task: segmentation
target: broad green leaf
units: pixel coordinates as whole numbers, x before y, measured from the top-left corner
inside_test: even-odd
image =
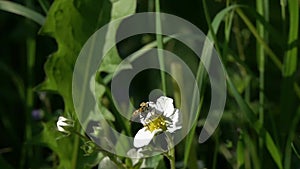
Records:
[[[65,105],[66,112],[73,112],[73,106],[71,94],[71,90],[73,67],[80,50],[84,43],[95,30],[109,21],[109,14],[105,15],[105,11],[110,8],[110,3],[107,1],[91,1],[93,0],[77,1],[62,0],[60,1],[55,1],[50,8],[45,24],[42,28],[40,33],[54,37],[58,45],[58,50],[54,54],[50,56],[45,65],[45,69],[47,78],[42,84],[37,87],[38,90],[49,90],[57,92],[62,95]],[[98,16],[101,16],[101,20],[99,20]]]
[[[87,76],[83,76],[82,81],[84,82],[82,88],[83,89],[78,90],[77,96],[82,96],[79,101],[83,105],[78,107],[81,110],[83,110],[84,106],[89,104],[89,100],[87,100],[89,92],[96,93],[96,100],[98,105],[97,109],[101,112],[100,116],[94,108],[89,111],[84,111],[90,113],[80,114],[80,119],[83,119],[85,126],[90,120],[97,121],[104,119],[109,120],[114,122],[115,118],[109,110],[103,105],[102,100],[103,95],[107,89],[103,85],[103,81],[98,78],[91,78]],[[114,25],[114,27],[110,25],[109,26],[106,33],[105,43],[102,50],[103,51],[109,50],[109,53],[103,53],[103,57],[100,65],[98,69],[97,76],[99,76],[101,72],[106,72],[108,77],[112,78],[111,74],[112,75],[115,71],[119,64],[120,64],[121,60],[117,51],[115,39],[117,31],[120,22]],[[135,13],[136,4],[136,0],[123,0],[121,1],[112,2],[111,11],[110,13],[111,17],[111,21],[124,17],[131,14]],[[94,46],[91,46],[87,53],[87,58],[90,58],[90,51],[95,50]],[[82,74],[89,75],[91,74],[88,69],[84,69],[86,70],[82,70]],[[89,62],[86,66],[87,67],[91,66],[88,64],[94,64]],[[113,48],[109,49],[109,46],[113,46]],[[98,45],[93,43],[92,43],[94,45]],[[89,87],[86,85],[90,85]],[[126,6],[126,8],[123,7]]]
[[[53,37],[56,41],[59,49],[49,57],[45,65],[45,70],[47,78],[43,83],[39,85],[36,89],[41,90],[53,91],[59,93],[63,98],[66,113],[71,113],[72,117],[76,117],[74,110],[72,99],[72,83],[73,67],[81,48],[87,39],[101,26],[109,22],[111,5],[109,0],[100,1],[86,0],[81,1],[77,0],[60,0],[58,1],[54,1],[49,10],[45,23],[40,32],[41,34]],[[76,136],[66,138],[59,140],[60,144],[55,146],[55,136],[50,134],[48,140],[52,140],[53,144],[48,145],[53,151],[58,152],[60,164],[59,163],[60,168],[81,168],[82,166],[78,158],[82,150],[79,150],[80,139]],[[61,147],[58,145],[64,145]]]
[[[121,0],[113,2],[112,6],[111,15],[111,19],[112,21],[129,15],[135,13],[136,4],[136,0]],[[116,46],[115,46],[106,54],[104,54],[104,57],[101,65],[99,69],[100,73],[102,71],[109,73],[114,73],[121,60],[118,54],[118,52]],[[108,29],[108,31],[106,37],[106,42],[103,50],[107,50],[108,46],[115,45],[116,45],[116,42],[115,42],[117,30],[120,23],[120,21],[118,24],[114,24],[115,27],[111,26]]]
[[[43,123],[43,129],[41,133],[35,137],[33,139],[32,143],[50,148],[59,158],[60,160],[59,166],[56,167],[61,169],[66,168],[70,168],[71,166],[71,156],[64,152],[71,152],[72,148],[73,141],[71,136],[65,136],[61,133],[57,131],[54,120],[52,120],[47,123]]]
[[[50,8],[44,25],[39,33],[53,37],[56,41],[59,49],[49,57],[45,65],[45,70],[47,79],[35,89],[40,90],[45,90],[57,92],[62,96],[65,106],[65,112],[71,113],[74,118],[75,116],[72,95],[72,83],[73,67],[76,61],[76,59],[82,47],[86,41],[96,30],[110,21],[110,19],[115,19],[135,12],[136,1],[131,0],[111,2],[108,0],[101,1],[85,0],[62,0],[58,1],[55,1]],[[78,137],[72,138],[70,136],[70,141],[74,144],[64,143],[68,145],[72,145],[72,148],[64,150],[60,156],[60,165],[66,168],[78,168],[82,167],[77,159],[77,154],[80,155],[78,148],[80,141],[78,141]],[[107,61],[103,63],[104,66],[109,65],[116,65],[121,61],[116,51],[115,52]],[[108,111],[104,111],[107,117],[113,120],[113,116]],[[103,87],[97,85],[97,91],[100,90],[103,94]],[[109,67],[103,71],[110,71],[112,67]],[[115,31],[109,33],[112,35],[116,33]],[[66,155],[69,159],[64,159]],[[111,37],[108,32],[108,37],[113,38]],[[105,40],[110,42],[109,38]],[[55,149],[54,145],[50,146]]]
[[[80,169],[89,169],[94,167],[98,165],[100,161],[104,158],[104,155],[100,152],[95,152],[91,153],[93,154],[85,155],[83,151],[79,151],[78,159],[78,163],[77,168]]]
[[[74,135],[68,135],[70,136],[65,135],[57,130],[55,125],[56,121],[52,120],[46,123],[43,123],[43,129],[41,133],[34,137],[31,143],[38,145],[44,146],[49,148],[59,157],[60,161],[59,166],[56,167],[59,168],[71,168],[71,159],[72,161],[70,154],[65,153],[67,152],[71,152],[73,150],[74,138],[73,140]],[[87,156],[85,156],[83,151],[79,149],[78,163],[77,168],[81,169],[82,168],[91,168],[94,166],[96,166],[103,157],[102,153],[96,152],[91,153]]]

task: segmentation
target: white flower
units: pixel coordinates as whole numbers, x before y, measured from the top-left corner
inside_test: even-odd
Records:
[[[56,123],[58,131],[63,132],[69,134],[71,133],[63,128],[65,127],[74,127],[74,121],[66,118],[62,116],[59,116],[57,123]]]
[[[140,121],[144,126],[143,128],[138,131],[134,138],[134,146],[138,148],[141,147],[148,145],[151,141],[154,136],[159,132],[166,132],[173,133],[177,130],[182,128],[182,126],[180,122],[180,113],[178,109],[174,108],[173,103],[173,99],[163,96],[161,96],[161,97],[157,99],[156,103],[152,102],[148,102],[146,103],[147,105],[139,115]]]

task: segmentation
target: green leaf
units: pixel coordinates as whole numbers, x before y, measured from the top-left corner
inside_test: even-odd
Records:
[[[76,117],[74,110],[72,95],[72,82],[73,68],[81,48],[87,39],[101,26],[109,22],[110,16],[111,3],[107,0],[101,1],[85,0],[81,1],[77,0],[62,0],[58,1],[54,1],[49,10],[45,23],[40,32],[41,34],[53,37],[56,41],[59,49],[49,57],[45,65],[45,71],[47,78],[43,83],[36,87],[37,90],[44,90],[58,92],[63,98],[65,108],[64,112],[71,113],[72,117]],[[79,149],[80,140],[77,135],[73,137],[70,137],[59,140],[60,144],[65,146],[61,147],[49,143],[50,148],[57,152],[59,155],[60,164],[61,168],[80,168],[80,158],[78,156],[82,155]],[[53,136],[47,140],[51,140],[55,143],[54,139],[57,137]]]
[[[154,169],[158,167],[161,160],[163,160],[163,155],[155,155],[157,156],[153,156],[145,159],[145,163],[141,166],[144,168],[154,168]]]
[[[73,67],[83,44],[96,29],[109,21],[109,15],[105,17],[103,13],[110,5],[108,1],[101,1],[101,2],[89,0],[81,1],[76,1],[63,0],[59,1],[55,1],[50,8],[45,24],[42,28],[40,33],[54,37],[58,45],[58,51],[49,57],[45,65],[45,70],[47,78],[43,83],[36,88],[38,90],[48,90],[57,92],[62,95],[65,105],[66,112],[73,112],[73,106],[71,94],[71,90]],[[98,16],[103,16],[100,21]]]
[[[126,0],[111,2],[108,0],[99,1],[87,0],[60,0],[54,2],[50,7],[46,21],[40,32],[42,34],[53,37],[56,41],[59,49],[49,57],[45,65],[45,70],[47,78],[43,83],[36,87],[37,90],[53,91],[59,93],[63,98],[66,113],[71,113],[72,117],[76,117],[74,110],[72,95],[72,83],[73,69],[78,55],[82,47],[86,41],[96,30],[110,21],[110,19],[115,19],[135,12],[136,2],[135,0]],[[62,148],[63,150],[59,156],[61,164],[59,164],[65,168],[80,168],[80,160],[79,156],[82,155],[78,149],[80,141],[78,137],[70,137],[66,147]],[[111,65],[115,66],[121,61],[115,49],[111,55],[103,62],[103,66],[108,67],[102,71],[111,71]],[[108,31],[106,43],[113,43],[116,31],[116,29]],[[114,120],[114,118],[111,114],[105,107],[100,106],[106,119]],[[94,88],[101,93],[98,97],[102,96],[104,90],[102,85],[97,84]],[[51,149],[57,150],[57,146],[50,144]],[[85,85],[85,89],[89,89],[89,87]],[[83,90],[80,92],[87,92],[87,90]],[[63,149],[70,146],[71,147],[65,150]],[[85,84],[89,86],[89,81]],[[90,109],[93,111],[94,107]]]
[[[30,142],[30,143],[47,147],[51,149],[58,156],[60,161],[59,166],[56,167],[58,168],[63,168],[61,169],[73,167],[71,165],[71,163],[72,159],[69,153],[66,152],[72,152],[73,148],[74,140],[74,135],[68,135],[70,136],[65,135],[57,130],[55,125],[56,121],[54,119],[46,123],[42,123],[43,127],[43,129],[40,134],[36,135]],[[97,165],[103,157],[103,155],[102,154],[98,152],[94,152],[86,156],[82,150],[79,150],[77,169],[88,168],[92,168],[92,167]]]
[[[0,3],[0,9],[4,11],[11,12],[11,13],[23,16],[34,21],[40,25],[43,25],[45,21],[45,17],[37,12],[30,9],[26,7],[16,3],[8,1],[5,1],[1,0]]]
[[[116,119],[109,110],[103,105],[102,100],[103,95],[106,89],[103,85],[103,81],[98,78],[93,78],[89,79],[91,74],[88,69],[85,69],[79,72],[87,76],[84,76],[80,79],[83,83],[82,84],[81,89],[75,91],[77,96],[81,96],[78,102],[82,104],[78,106],[78,110],[85,110],[81,112],[87,112],[89,113],[80,114],[80,119],[83,119],[84,123],[85,123],[91,120],[98,121],[102,119],[113,121]],[[115,45],[116,44],[115,39],[118,27],[121,21],[119,20],[117,24],[109,25],[106,32],[105,43],[103,47],[102,51],[110,51],[107,53],[103,53],[103,57],[101,61],[101,64],[98,69],[97,75],[99,76],[102,71],[108,73],[106,77],[110,77],[111,81],[112,75],[115,71],[121,61],[117,49]],[[136,0],[123,0],[121,1],[117,1],[112,3],[111,16],[112,21],[126,16],[134,13],[136,6]],[[96,93],[96,100],[98,105],[97,109],[98,108],[102,115],[96,113],[95,109],[91,108],[88,112],[85,106],[90,105],[91,99],[88,95],[90,93]],[[98,45],[93,42],[89,49],[86,50],[87,55],[86,57],[88,60],[87,64],[83,67],[93,67],[90,65],[95,64],[91,60],[91,54],[94,49],[99,49],[92,45]],[[91,84],[92,86],[87,87]],[[114,46],[111,48],[109,47]],[[123,7],[126,6],[126,8]]]
[[[112,6],[111,19],[112,21],[129,15],[135,13],[136,4],[136,0],[118,0],[120,1],[113,2]],[[103,60],[99,69],[99,73],[100,72],[114,73],[118,65],[120,64],[121,60],[118,53],[116,46],[115,46],[111,49],[110,49],[108,53],[104,56]],[[116,24],[114,24],[114,27],[110,25],[106,36],[104,49],[102,50],[108,50],[108,47],[116,44],[115,40],[118,27],[120,23],[120,21]]]
[[[31,142],[32,143],[38,145],[44,146],[49,148],[59,157],[60,161],[59,166],[56,167],[59,168],[70,168],[71,166],[71,156],[65,152],[71,152],[72,148],[72,140],[71,136],[66,137],[61,133],[57,131],[54,119],[50,121],[41,125],[43,125],[43,129],[41,133],[39,135],[35,136]]]
[[[89,169],[94,167],[98,165],[100,161],[104,158],[104,155],[100,152],[93,152],[92,154],[86,155],[82,152],[84,151],[80,151],[78,157],[78,163],[77,168],[80,169]]]

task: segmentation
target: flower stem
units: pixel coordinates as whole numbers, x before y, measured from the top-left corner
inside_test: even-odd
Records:
[[[82,139],[86,142],[91,141],[92,144],[96,147],[95,149],[100,152],[104,155],[110,158],[110,160],[114,162],[118,167],[120,169],[125,169],[124,164],[118,160],[116,156],[105,150],[98,146],[100,145],[97,144],[93,141],[92,141],[85,136],[80,133],[81,132],[76,131],[72,131],[72,133],[74,133],[77,137]]]
[[[176,168],[175,165],[175,149],[173,143],[173,141],[170,134],[166,133],[166,136],[169,150],[166,155],[167,159],[168,158],[170,162],[170,167],[171,169],[175,169]]]
[[[172,147],[169,151],[169,157],[171,169],[175,169],[175,149],[173,148]]]
[[[74,147],[73,151],[71,164],[72,168],[76,168],[78,155],[78,150],[80,141],[80,137],[77,135],[75,135],[74,138]],[[79,129],[79,128],[78,124],[75,124],[75,128],[74,126],[76,133]]]

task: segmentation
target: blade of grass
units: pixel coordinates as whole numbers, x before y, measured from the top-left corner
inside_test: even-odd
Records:
[[[298,108],[298,109],[295,116],[292,121],[288,136],[286,143],[285,151],[284,166],[285,169],[289,169],[291,168],[292,156],[292,141],[294,138],[296,134],[295,132],[300,119],[300,108]]]
[[[299,19],[299,14],[298,1],[288,1],[289,13],[289,30],[287,50],[284,56],[283,68],[282,73],[283,77],[281,93],[281,111],[280,118],[282,122],[282,124],[286,125],[281,126],[281,132],[286,133],[290,132],[289,127],[291,126],[286,124],[290,124],[289,122],[293,118],[296,107],[295,108],[296,103],[295,102],[296,96],[294,91],[293,88],[295,81],[295,75],[297,68],[297,61],[298,49],[296,44],[297,44],[298,37]],[[285,144],[286,139],[286,135],[283,135],[281,140]]]
[[[261,163],[262,160],[260,159],[259,158],[257,154],[260,154],[258,153],[257,152],[256,145],[256,141],[251,138],[249,133],[244,133],[243,135],[243,139],[245,144],[247,148],[246,148],[249,153],[252,163],[248,164],[250,165],[253,164],[253,167],[252,168],[258,169],[262,168]]]
[[[248,120],[251,124],[256,123],[255,129],[257,133],[261,135],[264,139],[264,142],[270,154],[277,165],[280,169],[282,169],[281,156],[280,152],[276,146],[271,136],[263,127],[258,121],[256,118],[255,114],[251,109],[247,103],[243,100],[241,96],[238,92],[236,88],[233,84],[230,78],[226,72],[227,76],[227,81],[229,89],[231,90],[233,94],[235,99],[242,110],[243,111],[244,111],[246,115]],[[251,31],[256,37],[263,45],[267,53],[270,54],[272,59],[274,60],[275,64],[281,68],[282,64],[281,63],[277,58],[273,51],[268,47],[264,41],[258,34],[255,28],[248,19],[238,7],[236,10],[237,12],[244,21]],[[217,42],[216,35],[213,33],[216,32],[210,28],[211,34],[213,34],[212,36],[215,42]],[[216,49],[219,49],[217,43],[215,43],[216,47]],[[205,6],[205,2],[203,1],[204,2],[204,6]]]
[[[264,124],[264,82],[265,62],[265,52],[262,44],[261,43],[257,43],[256,46],[256,53],[258,60],[259,80],[259,107],[258,114],[259,120],[262,125]],[[267,21],[269,19],[267,18],[266,17],[266,13],[265,9],[268,8],[266,5],[269,2],[267,1],[256,0],[256,6],[258,14],[262,15]],[[267,42],[266,35],[265,37],[266,32],[265,32],[263,24],[258,20],[256,22],[257,31],[259,36]],[[263,142],[262,138],[259,138],[259,151],[262,152],[263,152]],[[263,153],[259,153],[259,156],[261,161],[259,162],[263,162]]]
[[[160,2],[159,0],[155,0],[156,19],[156,37],[158,52],[158,56],[160,67],[160,71],[162,83],[162,90],[164,93],[165,96],[166,94],[166,83],[165,74],[164,70],[165,70],[164,60],[163,51],[158,49],[163,49],[162,31],[161,21],[160,14]]]
[[[0,3],[0,9],[4,11],[10,12],[11,13],[23,16],[34,21],[40,25],[43,25],[45,21],[45,17],[42,15],[26,7],[16,3],[8,1],[3,1],[1,0]]]
[[[213,154],[213,160],[212,169],[216,169],[217,168],[217,164],[218,160],[217,161],[218,157],[218,151],[220,144],[220,137],[218,137],[219,132],[218,128],[215,132],[217,137],[216,136],[215,142],[215,146]]]
[[[189,161],[191,152],[191,148],[193,143],[194,135],[195,137],[195,132],[197,125],[198,124],[194,122],[193,126],[192,127],[189,132],[189,133],[186,137],[185,145],[184,156],[184,168],[187,168],[188,167],[190,163]],[[200,114],[200,112],[204,98],[203,100],[203,96],[202,98],[201,96],[200,103],[197,109],[197,113],[195,119],[198,119]]]
[[[190,151],[192,146],[194,135],[195,137],[195,131],[197,126],[196,122],[198,119],[200,115],[201,105],[203,98],[200,99],[200,104],[197,109],[197,112],[196,117],[193,121],[193,125],[189,133],[186,138],[185,144],[184,159],[184,167],[185,169],[188,165],[189,163]],[[210,30],[209,31],[207,36],[211,41],[213,38],[214,33],[211,32],[213,31],[217,32],[220,25],[227,13],[234,9],[238,7],[238,5],[233,5],[224,9],[217,14],[214,19],[211,25],[212,25]],[[200,63],[197,71],[196,80],[198,82],[198,86],[202,86],[204,78],[204,69],[202,64]],[[193,98],[192,107],[194,106],[194,100]],[[190,109],[193,110],[193,109],[194,108]]]
[[[237,147],[236,153],[237,155],[237,168],[240,169],[244,164],[245,166],[245,148],[242,135],[241,135],[239,139],[238,138]]]
[[[273,159],[279,168],[282,168],[281,157],[280,153],[269,133],[265,130],[259,122],[258,122],[256,127],[255,128],[255,129],[258,134],[260,133],[264,134],[262,135],[265,139],[265,143],[268,150]],[[257,122],[254,112],[252,111],[248,105],[242,98],[238,92],[236,88],[233,84],[228,75],[227,77],[228,87],[231,89],[234,94],[234,96],[241,109],[246,113],[248,120],[252,123]],[[257,36],[257,33],[254,27],[250,22],[249,20],[248,20],[252,27],[256,34]],[[240,9],[236,9],[240,11],[239,12],[241,15],[241,11]],[[264,42],[264,41],[260,39],[260,41]],[[243,17],[244,17],[245,20],[245,14]],[[266,46],[268,45],[264,45],[264,47]],[[281,64],[280,62],[276,62]],[[270,49],[269,52],[271,51],[273,53]],[[275,54],[272,55],[276,56]],[[212,33],[214,33],[213,30]],[[217,40],[215,39],[214,39],[215,41]],[[212,36],[215,37],[217,36]]]
[[[279,32],[278,28],[274,27],[268,20],[269,16],[269,14],[266,14],[266,16],[260,14],[255,10],[252,8],[248,6],[241,6],[249,15],[250,16],[257,21],[258,21],[264,26],[264,30],[265,30],[267,34],[272,35],[278,35],[276,36],[267,36],[269,41],[269,38],[274,43],[281,46],[283,41],[287,41],[287,38],[283,35],[281,29]],[[267,10],[266,8],[265,10]],[[269,13],[268,11],[267,13]]]
[[[45,13],[46,15],[48,12],[48,10],[50,6],[49,2],[44,0],[38,0],[39,3],[41,7]]]
[[[255,114],[251,109],[247,103],[245,102],[232,82],[229,76],[227,76],[227,80],[228,86],[232,93],[236,101],[243,112],[245,112],[247,118],[250,124],[254,124],[254,128],[257,133],[263,138],[265,146],[267,147],[267,149],[275,162],[277,164],[278,168],[282,169],[281,156],[279,149],[278,149],[273,140],[271,136],[263,127],[260,123],[258,119],[257,121]]]
[[[24,83],[21,77],[15,72],[14,71],[13,69],[9,67],[4,63],[0,61],[0,70],[5,73],[8,74],[11,79],[13,83],[17,89],[20,99],[24,102],[25,102],[25,88]]]
[[[27,64],[26,66],[27,72],[26,78],[27,76],[26,96],[26,101],[25,105],[26,105],[25,126],[25,143],[29,142],[32,138],[32,123],[31,112],[33,108],[34,102],[34,93],[33,89],[34,79],[33,80],[34,74],[34,69],[36,53],[36,41],[33,37],[29,37],[26,42],[27,48]],[[28,144],[24,144],[22,150],[22,157],[21,162],[20,164],[21,168],[26,168],[25,165],[28,159],[32,159],[34,154],[32,147]],[[31,162],[27,165],[31,166]]]
[[[242,9],[237,9],[236,11],[248,27],[251,32],[255,37],[258,41],[258,42],[262,44],[266,53],[271,59],[280,71],[281,69],[282,71],[282,64],[281,62],[276,55],[269,47],[264,41],[258,34],[255,27],[254,27],[250,21],[246,16],[241,10]],[[296,83],[294,83],[294,87],[293,87],[295,92],[298,97],[299,98],[300,98],[300,94],[299,85]],[[272,32],[277,32],[278,35],[278,32],[273,29],[271,26],[266,23],[264,23],[265,28],[269,30],[270,29],[274,31],[270,31]],[[262,18],[261,18],[257,16],[259,20],[263,22]],[[250,10],[252,9],[246,8],[247,9],[251,12],[254,12]],[[280,38],[280,39],[285,40],[285,39]],[[244,7],[243,5],[242,7]]]
[[[230,35],[232,30],[232,26],[234,14],[234,11],[230,11],[226,16],[225,21],[225,27],[224,31],[225,39],[223,52],[223,56],[226,57],[227,57],[227,56],[229,52],[229,47]],[[226,3],[226,7],[229,7],[230,5],[230,0],[227,0]],[[224,64],[226,64],[225,62],[228,60],[224,59]]]
[[[296,148],[297,147],[295,147],[293,142],[291,142],[291,145],[292,149],[294,152],[297,158],[300,159],[300,155]]]
[[[248,27],[251,32],[255,37],[260,44],[261,44],[265,51],[269,56],[276,66],[281,70],[282,68],[282,64],[281,62],[276,55],[270,48],[266,43],[264,40],[259,34],[256,30],[255,26],[251,23],[247,16],[243,13],[241,9],[237,8],[236,11],[237,13]]]
[[[285,37],[286,33],[286,12],[285,7],[286,9],[286,4],[287,0],[280,0],[281,12],[281,16],[282,22],[283,28],[282,26],[283,30],[283,34]]]
[[[288,3],[289,10],[290,16],[289,34],[288,45],[288,49],[284,62],[283,71],[283,75],[284,77],[291,76],[295,73],[297,66],[297,55],[298,51],[297,46],[298,35],[299,21],[299,2],[294,0],[289,0]]]
[[[258,58],[258,62],[259,78],[259,119],[261,124],[263,124],[264,120],[264,80],[265,62],[265,56],[264,49],[261,43],[257,43],[256,46],[256,54]],[[256,25],[258,34],[260,37],[266,41],[265,37],[265,33],[263,25],[258,21],[256,21]],[[260,14],[264,16],[264,1],[258,0],[256,0],[256,4],[257,12]]]

